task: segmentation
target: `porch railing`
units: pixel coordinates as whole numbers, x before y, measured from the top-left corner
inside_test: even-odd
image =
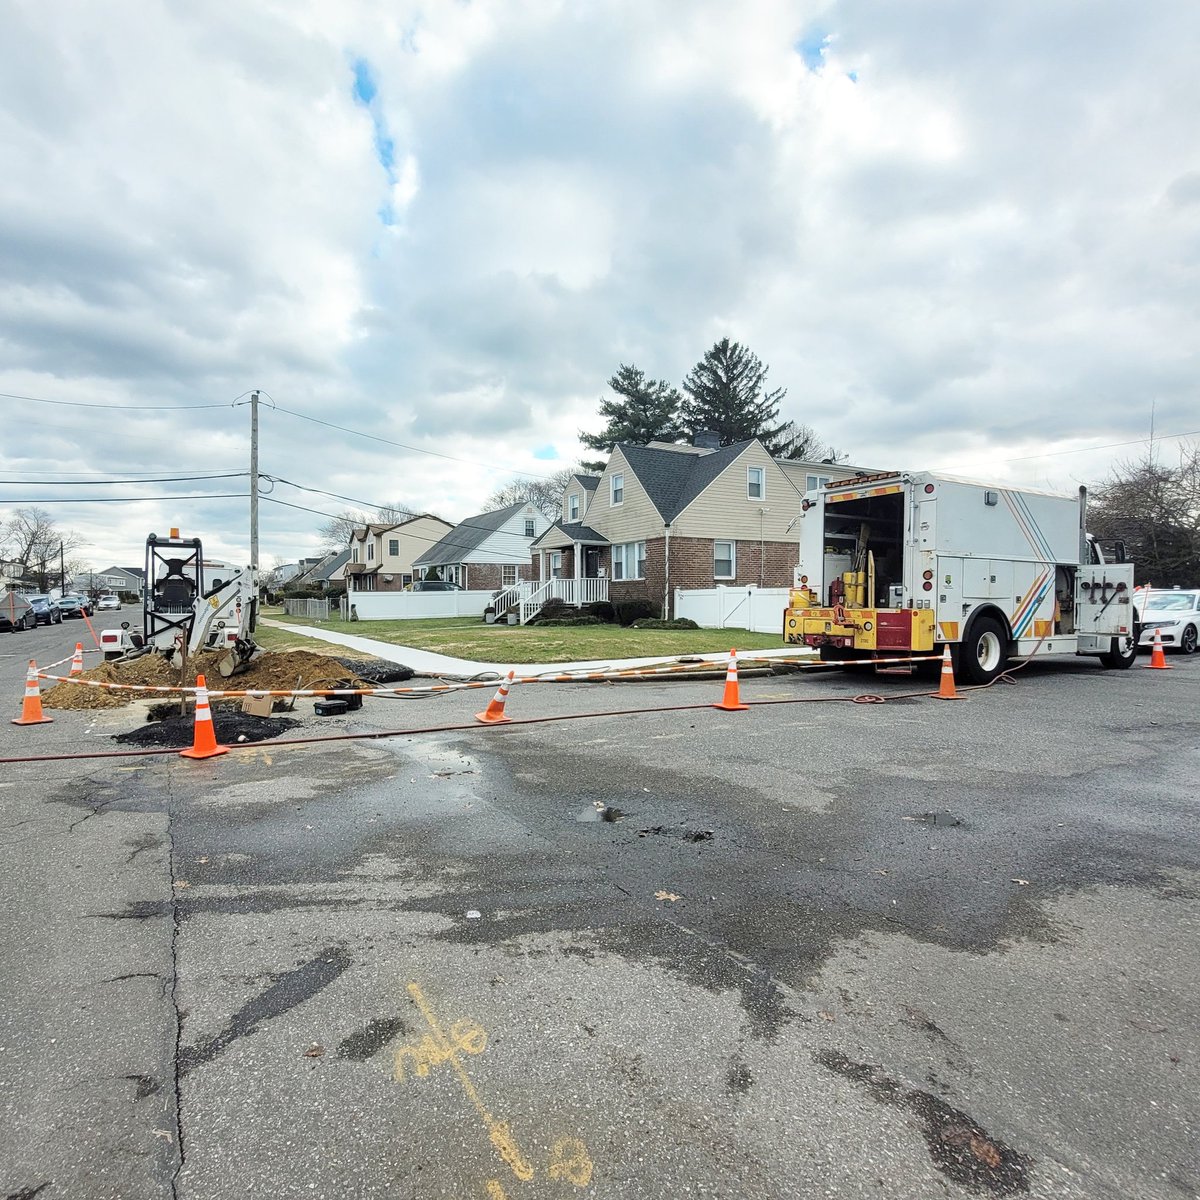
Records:
[[[576,607],[607,600],[609,580],[605,578],[553,578],[538,585],[526,596],[522,597],[519,606],[521,624],[525,625],[551,600],[559,600]]]
[[[527,597],[538,585],[530,581],[518,581],[517,583],[502,591],[493,599],[492,604],[498,617]]]

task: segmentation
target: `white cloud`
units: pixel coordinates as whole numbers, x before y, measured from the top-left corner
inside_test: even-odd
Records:
[[[0,503],[65,493],[31,482],[55,473],[246,469],[247,411],[231,401],[258,386],[284,408],[468,461],[423,456],[264,409],[262,468],[270,474],[373,502],[401,500],[455,517],[471,513],[513,470],[552,471],[533,451],[552,443],[569,459],[620,361],[677,382],[716,337],[744,340],[790,391],[784,409],[868,465],[942,466],[1046,487],[1096,481],[1120,450],[1025,457],[1143,436],[1153,403],[1160,432],[1193,428],[1200,187],[1191,128],[1199,91],[1190,59],[1200,14],[1182,6],[1136,14],[1109,0],[1085,7],[767,1],[730,18],[715,0],[671,12],[623,0],[589,6],[534,0],[487,4],[210,4],[183,8],[122,2],[102,9],[79,2],[13,5],[0,55],[0,392],[93,402],[222,406],[203,411],[117,413],[6,401],[1,467]],[[105,561],[137,561],[147,531],[175,524],[200,533],[217,554],[245,556],[244,500],[56,508]],[[264,557],[311,552],[319,517],[264,505]],[[368,63],[375,92],[368,110],[353,95],[354,63]],[[274,496],[332,512],[343,503],[278,486]]]

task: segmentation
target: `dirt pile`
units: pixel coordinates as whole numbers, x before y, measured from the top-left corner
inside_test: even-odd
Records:
[[[185,678],[159,655],[148,654],[128,662],[101,664],[84,672],[82,678],[111,683],[167,687],[194,686],[196,674],[205,674],[209,689],[254,690],[285,690],[338,685],[348,677],[354,681],[353,686],[379,686],[379,669],[404,680],[412,675],[407,668],[382,663],[371,669],[369,679],[363,679],[362,672],[345,665],[335,658],[306,651],[275,652],[267,651],[256,657],[248,670],[227,680],[221,678],[217,665],[220,655],[212,652],[200,654],[189,659]],[[82,686],[74,683],[60,683],[42,693],[42,704],[47,708],[76,710],[113,708],[154,697],[153,692],[115,690]],[[355,663],[361,669],[366,663]]]

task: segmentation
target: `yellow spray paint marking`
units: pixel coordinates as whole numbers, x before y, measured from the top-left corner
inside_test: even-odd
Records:
[[[495,1179],[489,1179],[486,1184],[489,1200],[507,1200],[507,1195],[499,1181]]]
[[[593,1164],[584,1143],[578,1139],[567,1137],[556,1140],[551,1149],[548,1173],[552,1180],[565,1180],[581,1188],[586,1187],[590,1183],[593,1171]]]
[[[404,1062],[411,1055],[416,1063],[415,1070],[418,1075],[428,1075],[431,1066],[447,1062],[457,1076],[465,1094],[479,1113],[494,1148],[519,1181],[528,1181],[534,1177],[535,1169],[522,1154],[507,1123],[497,1119],[482,1101],[462,1062],[461,1053],[481,1053],[486,1046],[486,1032],[475,1023],[463,1020],[454,1023],[448,1036],[417,983],[409,982],[407,990],[429,1027],[430,1032],[417,1047],[403,1047],[396,1053],[395,1074],[397,1079],[403,1079]]]

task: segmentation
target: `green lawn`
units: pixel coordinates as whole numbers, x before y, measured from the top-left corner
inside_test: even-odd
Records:
[[[710,653],[737,648],[739,652],[784,646],[781,635],[752,633],[742,629],[707,630],[640,630],[612,625],[556,627],[489,625],[474,617],[417,620],[347,621],[336,619],[319,622],[267,610],[263,616],[294,626],[315,626],[478,662],[545,663]],[[254,638],[267,649],[313,648],[311,640],[260,624]]]

